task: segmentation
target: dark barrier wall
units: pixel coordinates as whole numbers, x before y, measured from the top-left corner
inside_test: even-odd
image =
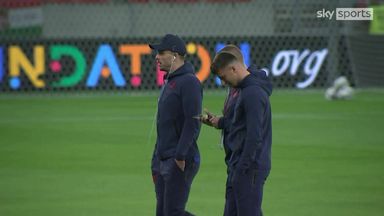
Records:
[[[148,42],[159,42],[160,38],[122,39],[96,39],[8,41],[0,44],[0,88],[2,92],[49,91],[69,91],[80,90],[84,91],[99,90],[129,90],[133,91],[158,89],[162,84],[163,72],[159,71],[154,61],[155,55],[148,46]],[[188,53],[187,60],[195,65],[196,73],[206,89],[222,88],[220,80],[211,74],[209,69],[211,61],[216,52],[226,44],[231,43],[235,44],[241,48],[247,65],[254,64],[268,71],[275,87],[296,88],[315,88],[328,86],[329,80],[329,68],[335,68],[327,66],[329,57],[328,38],[324,37],[265,37],[225,38],[185,38]],[[338,44],[339,48],[337,69],[352,80],[347,50],[342,37]]]

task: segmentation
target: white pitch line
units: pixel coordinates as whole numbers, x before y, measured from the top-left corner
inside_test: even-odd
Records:
[[[364,117],[375,117],[384,115],[384,113],[382,112],[372,112],[366,113],[368,112],[354,112],[352,113],[323,113],[319,114],[309,113],[279,113],[273,114],[272,112],[272,118],[275,119],[298,119],[323,120],[343,120],[347,119],[347,120],[359,118]]]
[[[90,117],[92,116],[86,117],[75,117],[71,116],[73,117],[49,117],[37,118],[33,117],[21,118],[0,118],[0,123],[20,123],[18,122],[24,123],[22,122],[29,123],[39,123],[50,122],[48,123],[55,122],[84,122],[92,121],[90,122],[109,121],[148,121],[153,119],[153,117],[149,116],[116,116]]]
[[[138,116],[130,115],[125,116],[84,116],[78,117],[74,116],[68,117],[62,117],[58,116],[48,117],[46,116],[41,118],[35,117],[28,117],[24,118],[20,117],[4,117],[6,118],[0,117],[0,124],[13,123],[42,123],[46,122],[50,123],[55,122],[91,122],[114,121],[153,121],[154,117],[149,115],[136,115]],[[362,116],[371,117],[380,116],[384,114],[380,112],[372,113],[366,113],[360,112],[358,113],[350,113],[346,114],[340,113],[317,114],[309,113],[272,113],[272,118],[278,120],[283,119],[314,120],[329,120],[336,119],[334,120],[351,119],[359,118]]]

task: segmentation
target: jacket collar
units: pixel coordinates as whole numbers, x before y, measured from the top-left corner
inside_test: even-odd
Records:
[[[165,74],[166,78],[168,76],[168,80],[173,79],[175,77],[190,73],[193,73],[194,71],[193,65],[191,63],[187,62],[186,61],[183,65],[173,72],[168,75],[168,74]]]

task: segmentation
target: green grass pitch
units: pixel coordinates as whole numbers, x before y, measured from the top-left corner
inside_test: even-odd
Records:
[[[154,136],[147,142],[155,110],[156,96],[116,95],[91,95],[85,96],[60,95],[56,96],[35,96],[6,95],[0,96],[0,216],[7,216],[124,216],[154,216],[155,202],[154,189],[150,173],[150,160],[153,148]],[[276,90],[271,99],[273,114],[273,168],[265,186],[263,208],[266,216],[382,216],[384,209],[384,90],[360,90],[351,101],[325,101],[322,90],[298,91]],[[199,142],[202,159],[201,168],[193,184],[187,208],[199,216],[213,216],[222,215],[224,203],[225,167],[223,160],[223,151],[218,148],[219,132],[213,128],[202,127]],[[207,93],[204,97],[204,106],[216,113],[220,112],[225,94]]]

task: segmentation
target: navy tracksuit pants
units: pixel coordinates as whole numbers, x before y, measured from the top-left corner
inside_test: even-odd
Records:
[[[269,175],[269,171],[245,170],[232,170],[228,175],[226,186],[226,199],[224,212],[224,216],[262,216],[262,212],[261,207],[262,203],[263,189],[265,181]]]
[[[199,169],[199,162],[191,161],[187,160],[184,172],[177,166],[173,158],[169,158],[169,159],[158,161],[159,165],[157,170],[152,171],[156,194],[157,203],[156,212],[156,216],[186,216],[193,215],[188,212],[185,209],[189,194],[192,182]]]

